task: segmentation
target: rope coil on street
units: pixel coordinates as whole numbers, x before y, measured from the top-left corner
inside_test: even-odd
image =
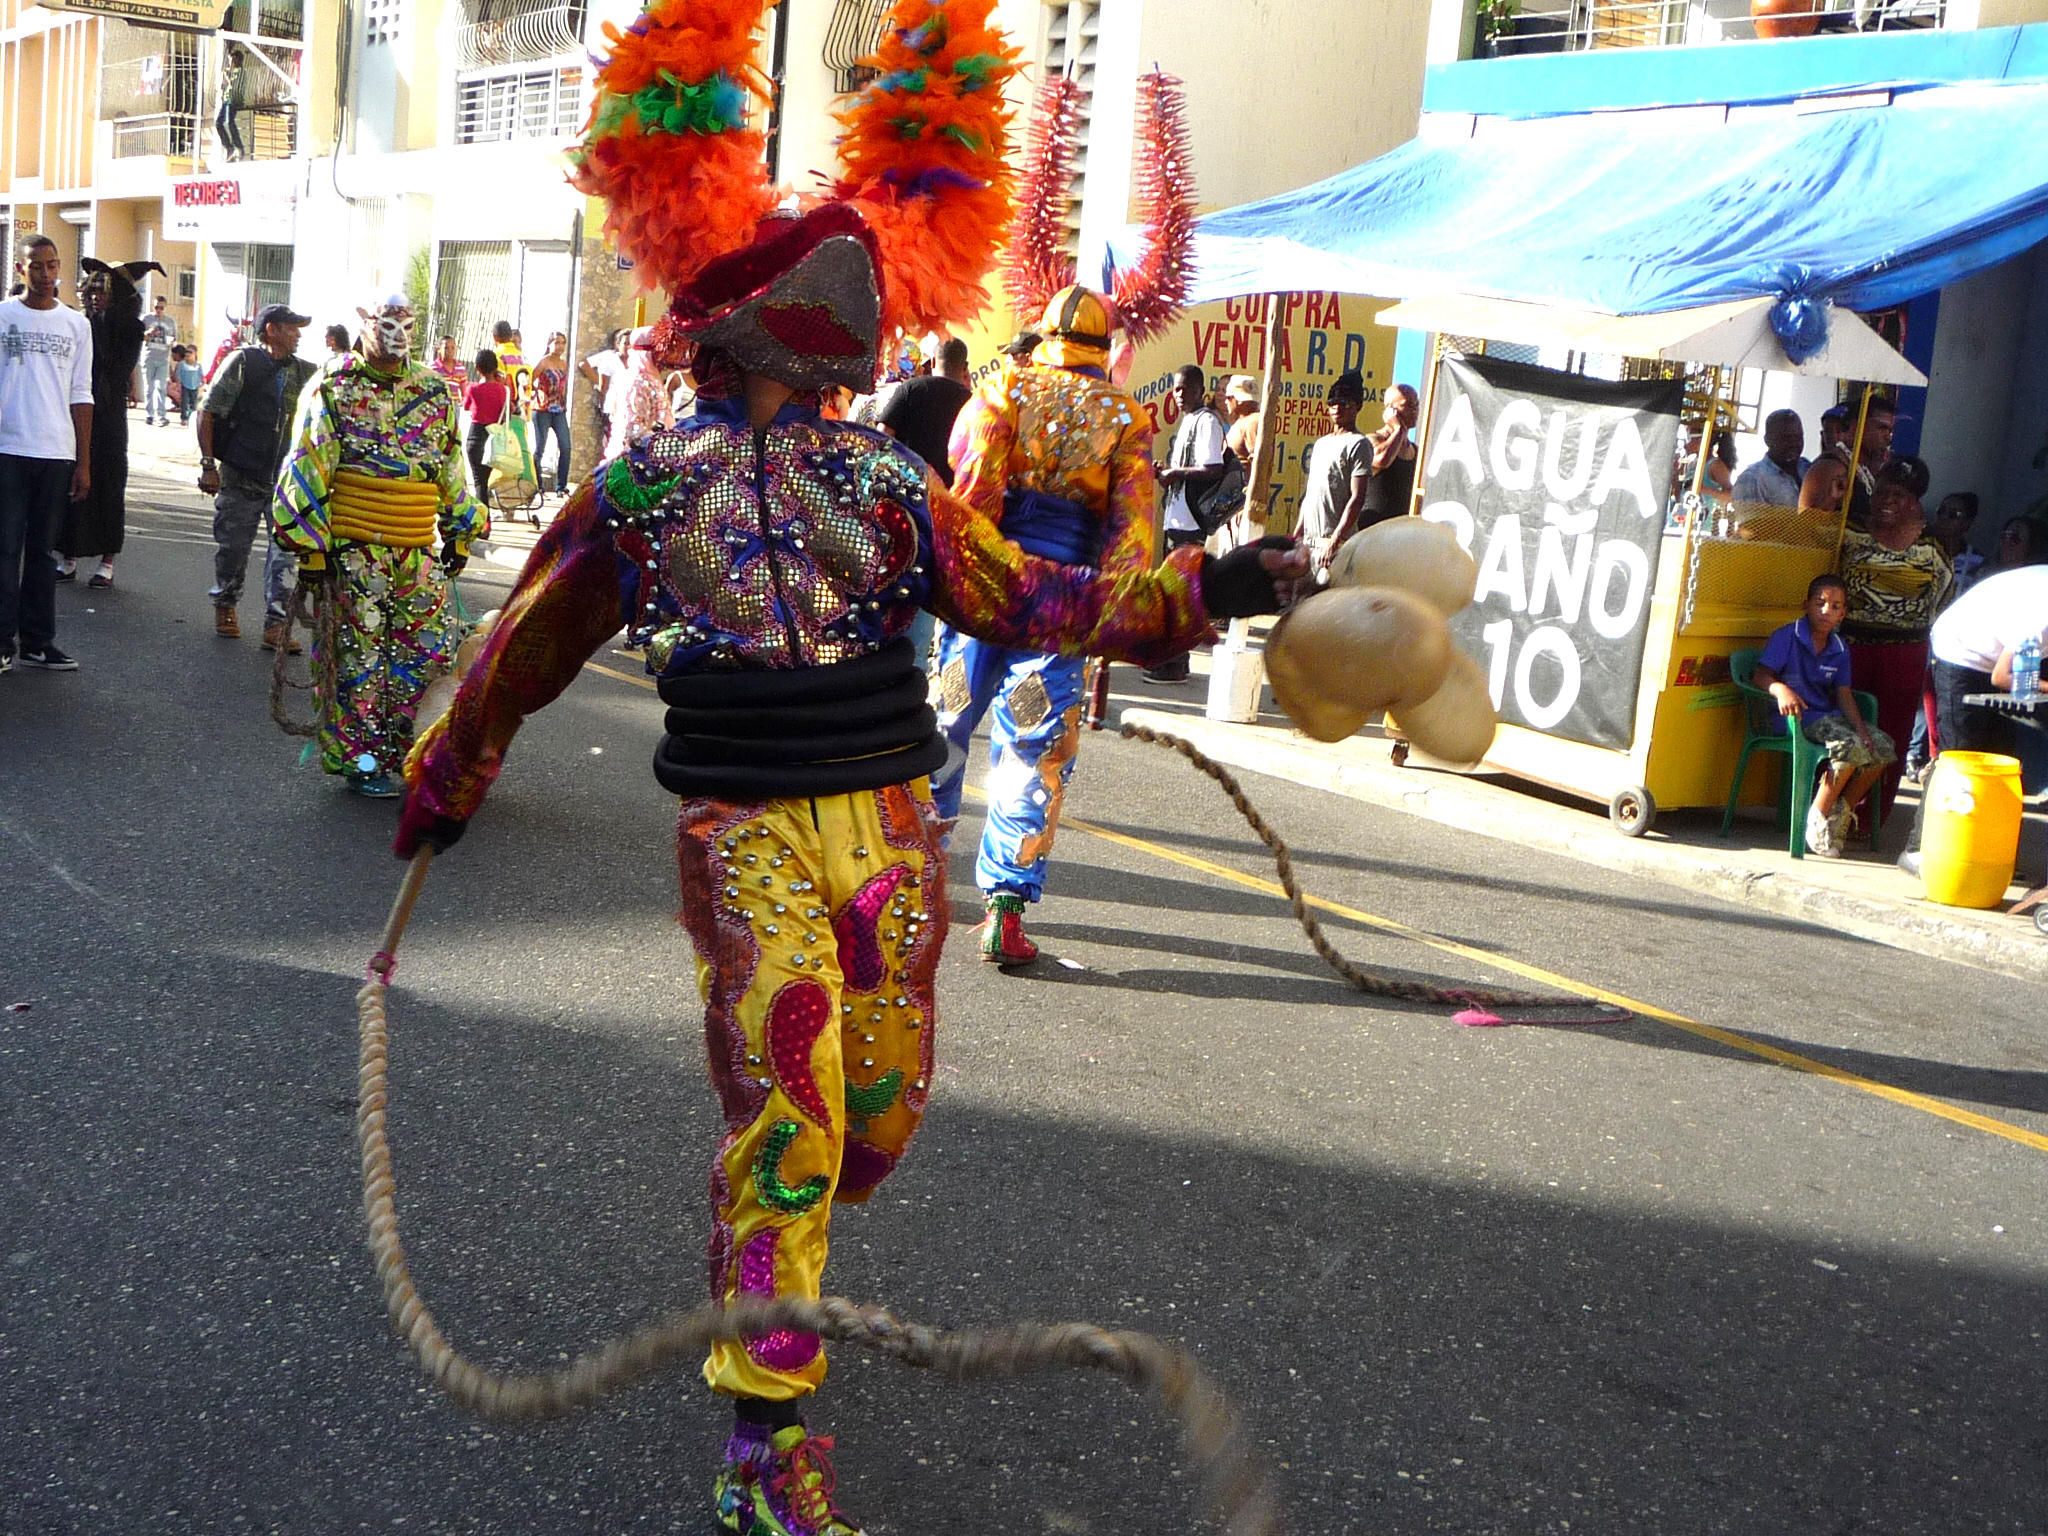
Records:
[[[811,1332],[833,1342],[854,1344],[956,1382],[1023,1375],[1058,1367],[1103,1371],[1150,1395],[1177,1421],[1216,1527],[1232,1536],[1273,1536],[1279,1529],[1278,1495],[1229,1403],[1212,1378],[1188,1353],[1147,1334],[1071,1323],[949,1333],[898,1319],[885,1309],[838,1298],[740,1298],[669,1315],[544,1374],[493,1373],[463,1356],[448,1342],[414,1286],[398,1231],[393,1164],[386,1133],[390,1023],[386,998],[399,944],[433,855],[424,848],[412,859],[357,1001],[359,1022],[359,1096],[357,1127],[369,1244],[391,1319],[429,1378],[459,1405],[489,1420],[518,1421],[570,1414],[682,1357],[700,1354],[715,1340],[733,1340],[782,1328]]]
[[[1362,967],[1344,957],[1325,935],[1293,873],[1291,853],[1286,843],[1264,820],[1232,773],[1182,737],[1127,721],[1119,725],[1122,737],[1166,747],[1177,752],[1220,786],[1255,833],[1274,855],[1279,879],[1295,916],[1316,953],[1351,986],[1367,994],[1414,1002],[1479,1009],[1593,1007],[1602,1011],[1591,1017],[1549,1018],[1542,1023],[1616,1023],[1632,1016],[1625,1010],[1584,997],[1471,987],[1454,988],[1390,976]]]
[[[334,676],[337,665],[338,620],[336,603],[316,601],[311,587],[296,584],[287,605],[282,631],[274,656],[268,705],[274,722],[288,735],[310,738],[318,734],[317,699],[334,696]],[[298,683],[288,675],[291,643],[295,627],[303,627],[313,639],[308,682]],[[316,699],[316,715],[305,722],[292,719],[285,707],[286,690],[311,691]]]

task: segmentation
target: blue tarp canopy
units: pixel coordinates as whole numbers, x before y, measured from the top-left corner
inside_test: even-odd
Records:
[[[1614,314],[1647,314],[1744,298],[1809,299],[1866,311],[1903,301],[1988,267],[2048,238],[2048,84],[1977,84],[1901,92],[1889,104],[1731,112],[1710,126],[1657,113],[1594,113],[1521,121],[1480,118],[1472,137],[1420,140],[1310,187],[1206,216],[1197,225],[1195,302],[1281,291],[1334,291],[1392,298],[1463,293]],[[1117,261],[1135,256],[1134,231],[1112,243]]]

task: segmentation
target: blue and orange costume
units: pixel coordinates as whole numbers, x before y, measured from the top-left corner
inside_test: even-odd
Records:
[[[1099,295],[1078,286],[1053,295],[1040,325],[1044,338],[1031,365],[1001,371],[965,405],[953,431],[954,495],[991,520],[1024,552],[1124,579],[1152,566],[1155,492],[1146,426],[1138,406],[1106,377],[1112,318]],[[975,873],[989,915],[982,946],[983,958],[1002,964],[1026,963],[1038,953],[1021,926],[1024,905],[1038,902],[1066,788],[1080,744],[1085,661],[1076,655],[1006,644],[949,627],[937,654],[940,728],[959,752],[933,789],[942,817],[957,817],[965,774],[965,748],[984,716],[990,719],[988,807]]]

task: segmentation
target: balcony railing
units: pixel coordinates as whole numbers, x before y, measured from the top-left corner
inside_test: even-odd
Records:
[[[1513,13],[1496,22],[1493,35],[1479,39],[1478,53],[1492,57],[1630,47],[1695,45],[1755,39],[1758,35],[1747,0],[1523,0]],[[1947,0],[1812,0],[1813,32],[1835,32],[1937,29],[1945,23]]]
[[[196,127],[194,117],[189,112],[181,114],[162,113],[124,117],[113,121],[112,156],[117,159],[150,156],[171,156],[190,159]]]
[[[304,0],[232,0],[221,26],[226,32],[296,43],[303,41],[305,28]]]
[[[586,14],[585,0],[465,0],[465,22],[459,27],[456,39],[456,68],[463,69],[538,62],[581,53]]]

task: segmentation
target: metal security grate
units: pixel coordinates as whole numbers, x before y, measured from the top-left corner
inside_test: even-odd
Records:
[[[482,72],[458,80],[456,143],[463,144],[498,142],[528,138],[571,137],[579,130],[583,113],[583,72],[581,64],[534,70],[513,69]]]
[[[434,299],[435,336],[448,335],[456,338],[458,354],[466,363],[476,351],[491,344],[492,325],[498,320],[513,318],[512,242],[465,241],[440,243]]]
[[[289,302],[294,252],[291,246],[251,244],[246,247],[246,273],[249,311],[252,315],[268,304]]]

